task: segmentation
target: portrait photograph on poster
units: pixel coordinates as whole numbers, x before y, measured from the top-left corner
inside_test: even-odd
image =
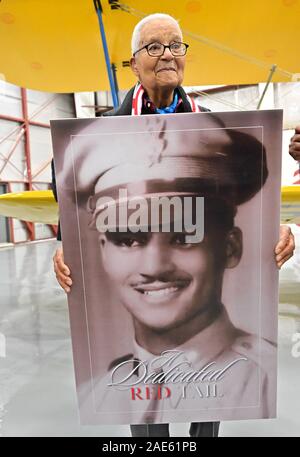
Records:
[[[78,403],[82,424],[135,424],[276,418],[277,361],[278,272],[273,254],[279,233],[280,207],[282,110],[277,110],[216,113],[194,113],[53,120],[51,126],[64,257],[72,273],[73,285],[68,299]]]

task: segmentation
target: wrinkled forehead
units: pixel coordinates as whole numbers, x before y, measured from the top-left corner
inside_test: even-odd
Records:
[[[159,19],[161,20],[156,19],[145,24],[141,30],[140,39],[140,44],[148,43],[150,42],[157,41],[161,42],[175,40],[182,40],[182,32],[179,26],[172,21],[165,19]]]

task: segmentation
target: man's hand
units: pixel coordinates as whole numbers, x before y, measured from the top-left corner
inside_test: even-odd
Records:
[[[280,228],[280,238],[278,243],[275,248],[275,257],[278,268],[280,269],[284,263],[292,257],[294,252],[295,246],[294,236],[289,226],[281,225]]]
[[[64,290],[66,293],[70,292],[70,286],[72,285],[72,281],[70,277],[70,271],[68,267],[64,262],[64,259],[63,252],[62,248],[58,248],[55,253],[54,258],[53,256],[54,270],[57,280],[60,285]]]
[[[289,147],[289,153],[295,160],[300,161],[300,125],[296,127],[294,136],[291,139],[291,141]]]

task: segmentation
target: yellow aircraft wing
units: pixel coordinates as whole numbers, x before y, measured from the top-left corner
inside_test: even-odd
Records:
[[[51,190],[47,190],[43,191],[26,191],[19,193],[12,193],[0,195],[0,215],[17,218],[23,220],[48,224],[52,224],[56,225],[58,221],[58,206]],[[300,224],[300,185],[282,187],[281,220],[282,223],[293,223]]]
[[[282,223],[286,223],[291,224],[291,223],[300,224],[300,185],[293,185],[291,186],[286,186],[282,187],[281,196],[281,219]]]
[[[103,16],[111,62],[116,65],[119,89],[127,89],[134,84],[135,79],[128,64],[131,56],[130,46],[131,34],[136,23],[145,15],[156,12],[169,13],[179,20],[184,33],[184,41],[189,44],[184,84],[188,86],[218,84],[245,84],[266,81],[272,64],[276,64],[277,68],[273,77],[274,83],[300,80],[300,29],[299,25],[300,0],[253,0],[249,3],[238,0],[184,0],[180,1],[168,0],[101,0]],[[0,42],[4,44],[0,48],[0,78],[19,86],[49,92],[73,92],[107,90],[109,86],[96,11],[92,0],[26,0],[0,1]]]
[[[0,214],[4,216],[16,218],[22,220],[33,222],[43,223],[52,225],[56,225],[58,222],[58,205],[54,198],[52,190],[45,190],[43,191],[26,191],[18,193],[11,193],[0,195]]]

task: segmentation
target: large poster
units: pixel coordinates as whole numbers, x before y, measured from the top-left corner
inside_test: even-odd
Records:
[[[126,424],[271,418],[276,414],[278,273],[274,258],[274,249],[279,237],[282,111],[266,111],[111,117],[92,119],[55,120],[51,122],[64,255],[71,271],[73,286],[68,297],[78,400],[82,424]]]

